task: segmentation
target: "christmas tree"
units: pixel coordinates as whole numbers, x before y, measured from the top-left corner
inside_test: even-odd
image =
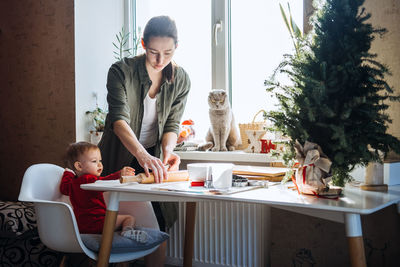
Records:
[[[388,124],[392,120],[384,113],[388,106],[388,101],[399,101],[400,97],[394,95],[392,90],[385,80],[385,76],[390,74],[388,68],[376,60],[377,55],[370,52],[371,43],[375,37],[384,34],[386,30],[381,28],[375,28],[367,22],[371,15],[362,8],[363,0],[326,0],[321,3],[312,19],[313,31],[308,35],[308,39],[298,40],[301,45],[300,49],[293,55],[286,55],[275,73],[265,82],[268,87],[267,91],[274,92],[279,102],[279,111],[270,112],[268,116],[279,130],[291,138],[292,145],[297,139],[302,145],[306,141],[317,143],[332,161],[331,169],[334,183],[342,186],[349,178],[349,173],[357,164],[365,165],[369,162],[380,160],[377,150],[387,153],[390,149],[400,153],[400,141],[395,137],[387,133]],[[277,73],[286,74],[290,79],[290,84],[285,85],[278,82],[275,76]]]

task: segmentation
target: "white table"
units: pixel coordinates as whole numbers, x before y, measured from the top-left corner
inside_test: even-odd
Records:
[[[278,185],[227,195],[218,195],[200,194],[177,191],[161,191],[156,189],[167,184],[121,184],[117,181],[104,181],[91,184],[81,185],[83,189],[89,190],[108,191],[110,194],[110,199],[108,205],[99,255],[98,266],[108,266],[108,262],[111,246],[114,227],[120,201],[168,201],[183,202],[218,201],[234,201],[238,202],[264,204],[273,207],[304,213],[313,216],[331,219],[345,224],[347,238],[349,243],[350,262],[352,266],[366,266],[361,221],[360,215],[365,215],[373,213],[386,207],[393,204],[399,205],[400,201],[400,186],[391,186],[387,193],[366,191],[363,191],[355,187],[346,187],[344,191],[344,196],[336,200],[325,199],[312,196],[300,195],[295,191],[286,188],[286,186]],[[178,183],[167,183],[170,185],[182,186],[183,183],[188,186],[188,182],[180,182]],[[185,266],[191,266],[191,258],[184,260]]]

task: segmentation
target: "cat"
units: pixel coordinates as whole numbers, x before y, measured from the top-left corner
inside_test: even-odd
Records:
[[[219,89],[213,89],[209,94],[208,98],[209,108],[209,114],[211,126],[208,131],[206,137],[206,144],[208,144],[208,147],[212,147],[212,151],[234,151],[237,146],[241,144],[239,132],[235,124],[234,116],[229,103],[228,96],[225,90]]]

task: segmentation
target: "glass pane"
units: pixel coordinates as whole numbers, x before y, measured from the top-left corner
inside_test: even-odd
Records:
[[[136,17],[137,26],[143,29],[148,20],[154,16],[167,15],[174,19],[177,25],[179,42],[174,58],[175,62],[184,68],[189,75],[191,80],[191,89],[184,114],[182,120],[191,119],[195,122],[196,138],[203,139],[209,126],[207,97],[211,87],[211,5],[209,1],[179,0],[137,0]]]
[[[294,51],[294,47],[280,11],[279,4],[280,1],[249,0],[247,1],[232,1],[231,6],[232,62],[232,106],[237,123],[250,123],[254,116],[260,109],[269,110],[274,109],[275,101],[265,90],[264,82],[272,73],[283,58],[283,54]],[[297,0],[286,0],[281,2],[282,6],[287,10],[287,3],[289,2],[292,14],[297,25],[302,29],[303,13],[303,1]],[[260,122],[263,116],[261,116],[255,120]]]

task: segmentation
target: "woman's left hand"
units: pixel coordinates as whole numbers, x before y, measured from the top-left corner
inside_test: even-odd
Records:
[[[169,166],[168,169],[168,171],[175,171],[179,169],[180,161],[180,157],[176,154],[170,151],[164,151],[164,155],[163,164]]]

